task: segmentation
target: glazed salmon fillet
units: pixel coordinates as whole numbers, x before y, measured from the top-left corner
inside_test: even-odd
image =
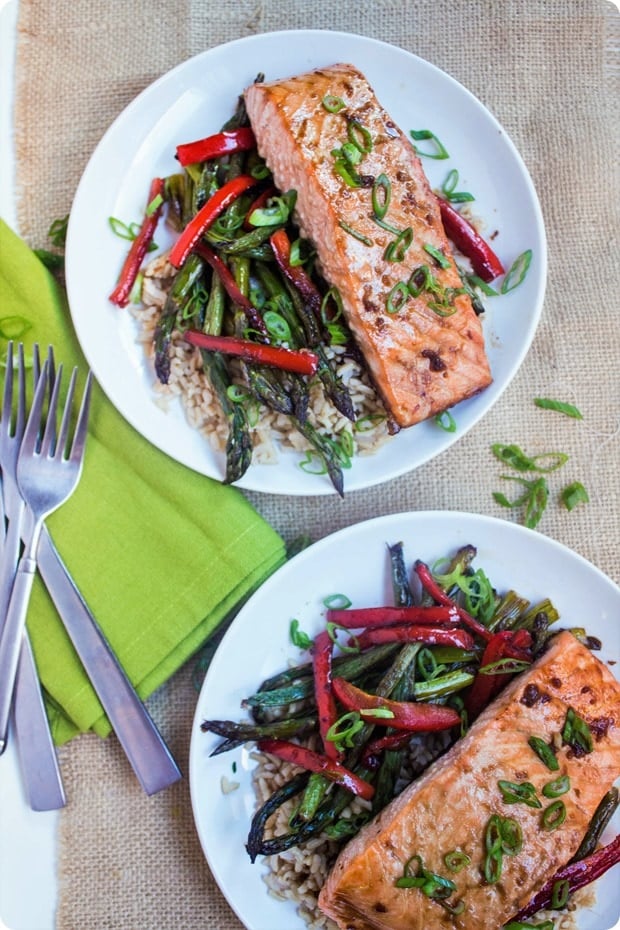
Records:
[[[499,930],[576,851],[598,804],[620,774],[620,685],[602,663],[567,631],[555,636],[546,653],[526,672],[512,680],[497,700],[482,713],[466,735],[365,827],[342,851],[319,897],[320,908],[346,930],[444,930],[448,927],[463,930]],[[499,882],[488,884],[483,877],[485,827],[492,815],[515,819],[522,829],[523,845],[517,855],[505,855]],[[453,916],[417,888],[396,888],[407,860],[414,855],[422,856],[424,867],[452,880],[457,886],[449,902],[464,901],[462,913]],[[565,774],[570,780],[570,789],[559,798],[566,807],[566,820],[553,830],[545,829],[541,818],[552,801],[542,794],[543,786]],[[569,707],[588,724],[593,734],[593,751],[583,754],[559,743]],[[504,802],[497,780],[533,784],[542,808]],[[558,771],[551,772],[527,743],[534,735],[557,747]],[[472,861],[458,873],[450,872],[443,861],[446,852],[463,851]]]
[[[297,190],[296,217],[303,235],[313,241],[324,279],[340,292],[345,316],[390,416],[398,427],[407,427],[437,414],[485,388],[492,381],[479,320],[467,295],[458,292],[463,287],[441,220],[438,205],[413,147],[383,108],[363,75],[351,65],[338,64],[284,80],[253,85],[245,91],[245,102],[260,154],[264,157],[280,190]],[[338,170],[344,166],[345,175],[359,177],[361,186],[351,186]],[[360,161],[354,165],[344,159],[342,147]],[[406,289],[412,274],[415,297]],[[388,187],[391,197],[382,219]],[[373,184],[375,199],[378,209],[373,209]]]

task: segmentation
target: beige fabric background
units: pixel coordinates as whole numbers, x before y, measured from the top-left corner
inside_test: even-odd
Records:
[[[50,219],[67,213],[85,161],[112,120],[137,93],[172,66],[207,48],[247,34],[286,28],[327,28],[360,33],[392,42],[440,66],[476,94],[498,118],[519,148],[540,195],[548,233],[550,263],[545,313],[531,352],[516,379],[487,418],[437,460],[404,477],[339,502],[334,498],[288,499],[248,494],[256,508],[290,540],[303,531],[316,538],[363,518],[411,509],[456,509],[506,516],[491,500],[500,470],[488,451],[491,441],[517,442],[532,453],[558,448],[572,455],[561,483],[581,479],[590,492],[591,503],[569,514],[553,500],[538,529],[578,551],[617,581],[620,577],[618,507],[620,500],[620,352],[618,248],[618,11],[607,0],[383,0],[337,4],[297,0],[241,0],[235,4],[208,0],[109,0],[104,4],[80,0],[22,0],[20,7],[16,121],[20,231],[34,245],[43,245]],[[65,748],[61,761],[71,803],[61,817],[59,930],[192,930],[206,927],[229,930],[240,926],[211,879],[194,832],[187,782],[149,800],[141,795],[114,740],[84,737]],[[189,666],[151,700],[151,708],[185,770],[195,693]],[[554,396],[576,403],[585,415],[583,423],[535,410],[533,396]]]

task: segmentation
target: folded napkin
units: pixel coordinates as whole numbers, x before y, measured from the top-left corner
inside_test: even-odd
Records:
[[[177,463],[142,438],[111,405],[95,385],[83,473],[75,494],[47,521],[54,542],[122,664],[143,699],[164,682],[205,642],[225,617],[285,560],[282,538],[254,511],[240,492],[198,474]],[[2,317],[21,316],[32,324],[22,338],[27,348],[37,341],[44,355],[48,344],[53,344],[56,360],[66,367],[79,365],[79,390],[83,386],[87,367],[76,340],[65,299],[52,276],[25,244],[0,219],[0,332]],[[41,680],[48,695],[53,736],[58,745],[80,731],[93,730],[104,736],[111,729],[43,585],[36,582],[28,615],[28,624]]]

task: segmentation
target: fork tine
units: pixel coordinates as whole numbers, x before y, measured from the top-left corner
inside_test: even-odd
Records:
[[[42,412],[45,397],[47,390],[48,370],[49,372],[48,359],[43,364],[40,377],[37,383],[30,412],[24,433],[21,446],[21,451],[30,456],[34,455],[38,440],[39,431],[41,426]]]
[[[57,374],[53,383],[53,387],[48,407],[47,415],[39,452],[42,457],[49,457],[55,455],[56,445],[56,423],[63,368],[62,363],[58,368]]]
[[[22,436],[25,424],[26,414],[26,376],[25,371],[26,369],[23,343],[19,343],[18,348],[18,389],[17,408],[15,421],[14,434],[18,439]]]
[[[56,446],[55,454],[57,454],[62,458],[64,455],[67,444],[71,415],[71,411],[77,375],[77,368],[74,367],[70,380],[65,402],[58,439]]]
[[[2,407],[1,422],[3,431],[10,436],[12,414],[13,376],[13,342],[9,340],[7,348],[7,356],[5,378],[2,403]]]
[[[70,455],[71,462],[79,462],[83,457],[84,449],[87,432],[92,386],[92,371],[89,370],[84,389]]]

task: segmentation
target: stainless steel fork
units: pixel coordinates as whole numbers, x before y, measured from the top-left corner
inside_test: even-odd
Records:
[[[47,811],[61,808],[67,803],[55,749],[51,735],[35,662],[26,629],[22,638],[14,704],[14,726],[22,778],[30,806],[34,811]],[[7,358],[0,424],[0,470],[2,474],[2,498],[5,515],[9,521],[1,551],[0,570],[0,634],[3,627],[20,553],[24,506],[17,484],[16,465],[26,421],[26,369],[23,344],[19,344],[17,351],[17,384],[14,392],[14,346],[10,341],[7,347]],[[33,385],[37,383],[40,373],[39,350],[35,344],[32,357]]]
[[[29,598],[36,569],[37,549],[45,518],[67,500],[77,485],[81,473],[87,429],[92,374],[88,375],[71,447],[67,455],[72,405],[77,372],[74,368],[70,381],[58,434],[56,424],[62,377],[62,366],[55,378],[47,415],[43,414],[49,364],[46,360],[39,380],[18,455],[16,473],[20,493],[32,516],[32,525],[15,577],[4,627],[0,640],[0,753],[5,749],[9,718]],[[44,424],[44,432],[39,442],[39,436]]]

